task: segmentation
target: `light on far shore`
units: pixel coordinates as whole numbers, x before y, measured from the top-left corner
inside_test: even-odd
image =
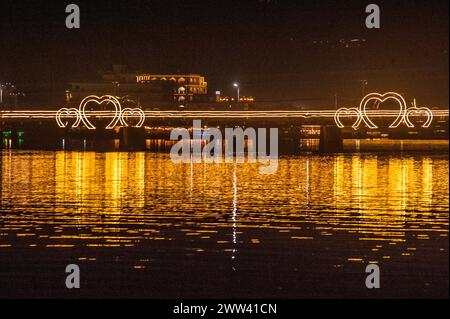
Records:
[[[237,87],[237,101],[239,104],[240,98],[240,88],[238,83],[236,81],[233,85],[236,89]]]

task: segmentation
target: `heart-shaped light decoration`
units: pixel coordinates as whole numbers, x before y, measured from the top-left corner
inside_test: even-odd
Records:
[[[362,120],[369,128],[374,129],[378,128],[368,117],[366,108],[369,103],[370,102],[374,101],[378,103],[382,103],[386,101],[391,99],[397,102],[400,107],[399,112],[396,118],[393,123],[388,128],[397,128],[401,123],[405,121],[407,107],[404,98],[399,94],[395,92],[389,92],[384,94],[375,93],[371,93],[365,96],[361,101],[359,109],[361,113]]]
[[[119,101],[115,96],[107,95],[100,97],[94,95],[90,95],[81,101],[79,108],[80,118],[84,125],[89,129],[97,129],[88,119],[86,115],[85,109],[87,104],[93,102],[99,105],[103,103],[110,102],[115,106],[114,116],[110,123],[106,127],[106,129],[112,129],[116,126],[119,121],[122,123],[121,116],[121,105]]]
[[[426,114],[427,116],[427,121],[421,126],[424,128],[428,128],[431,124],[433,120],[433,114],[431,110],[429,108],[425,107],[417,107],[415,98],[412,107],[407,109],[406,113],[405,120],[409,128],[410,127],[414,127],[413,123],[411,123],[410,118],[410,116]]]
[[[72,126],[73,127],[77,127],[81,119],[80,118],[80,114],[78,110],[74,108],[62,108],[57,111],[56,116],[56,120],[57,124],[60,128],[64,128],[68,126],[68,121],[63,122],[61,118],[62,117],[76,117],[76,120]]]
[[[340,128],[344,128],[344,126],[340,119],[341,116],[357,115],[357,119],[356,122],[352,125],[353,129],[357,129],[360,124],[362,120],[362,117],[360,111],[356,108],[344,108],[346,107],[338,109],[335,113],[334,118],[336,125]]]
[[[145,114],[142,109],[138,108],[124,108],[121,113],[121,120],[124,126],[129,126],[127,122],[126,121],[126,117],[130,116],[134,116],[138,115],[139,117],[139,122],[134,126],[138,128],[142,126],[145,120]]]

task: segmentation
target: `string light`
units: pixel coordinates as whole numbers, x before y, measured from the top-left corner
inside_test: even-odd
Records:
[[[449,115],[449,110],[432,110],[426,107],[417,107],[415,100],[412,107],[407,110],[405,100],[399,93],[389,92],[384,94],[370,93],[363,98],[358,108],[348,108],[344,107],[337,110],[267,111],[182,111],[145,111],[139,108],[122,108],[121,102],[135,102],[125,97],[120,99],[110,95],[100,96],[90,95],[81,101],[79,109],[71,108],[62,108],[58,111],[44,110],[38,111],[34,110],[26,111],[0,111],[0,119],[56,119],[57,125],[62,128],[67,127],[68,122],[63,122],[62,118],[76,118],[72,127],[77,127],[82,123],[90,130],[96,129],[94,125],[90,122],[86,113],[86,105],[93,102],[97,104],[110,103],[114,104],[114,111],[106,110],[89,111],[90,117],[113,118],[105,129],[112,129],[119,123],[125,127],[129,125],[126,121],[126,117],[139,115],[139,120],[135,127],[142,127],[146,118],[271,118],[302,118],[306,119],[315,118],[333,118],[338,128],[345,128],[340,118],[353,115],[358,117],[352,126],[356,131],[362,122],[368,127],[372,129],[378,128],[370,118],[380,117],[385,118],[396,117],[389,127],[396,128],[403,122],[409,127],[415,127],[409,117],[423,114],[427,114],[427,121],[421,126],[425,128],[430,126],[435,116],[444,117]],[[370,110],[366,108],[369,102],[374,101],[378,103],[382,103],[390,99],[395,101],[400,105],[400,110]]]

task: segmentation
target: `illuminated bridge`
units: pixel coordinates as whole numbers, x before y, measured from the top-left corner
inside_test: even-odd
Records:
[[[363,98],[359,107],[343,107],[338,109],[318,110],[248,110],[244,111],[230,110],[147,110],[136,107],[123,107],[125,101],[113,96],[88,96],[80,104],[79,108],[62,108],[58,110],[22,110],[0,111],[0,126],[3,136],[3,145],[7,139],[10,144],[24,136],[35,145],[41,140],[53,140],[64,141],[76,139],[83,140],[86,145],[86,140],[121,140],[123,145],[140,144],[152,137],[168,138],[170,129],[176,127],[192,128],[193,120],[201,120],[202,128],[213,127],[248,127],[261,128],[275,127],[281,130],[281,139],[295,140],[301,138],[318,138],[326,150],[340,150],[343,138],[359,139],[372,138],[448,140],[448,124],[449,110],[430,107],[418,107],[415,102],[408,108],[402,96],[394,92],[389,92],[384,94],[372,93]],[[379,105],[388,100],[397,104],[399,109],[380,109]]]
[[[228,124],[232,126],[259,124],[263,126],[282,127],[293,125],[334,125],[340,128],[352,127],[356,130],[393,128],[391,124],[396,118],[398,123],[395,127],[400,129],[402,126],[410,128],[432,128],[440,124],[448,123],[449,110],[435,109],[428,110],[429,114],[420,111],[404,116],[400,115],[398,110],[369,110],[364,113],[367,118],[382,123],[379,127],[374,124],[368,124],[364,118],[357,113],[356,109],[344,108],[339,110],[312,110],[290,111],[281,110],[269,111],[179,111],[175,110],[163,111],[147,111],[143,110],[139,112],[118,115],[113,111],[88,111],[83,115],[85,120],[89,121],[85,128],[90,129],[101,129],[101,127],[90,125],[90,121],[100,121],[113,122],[117,118],[115,125],[103,128],[108,129],[123,126],[167,126],[171,127],[192,125],[192,120],[202,120],[204,124],[211,125]],[[74,125],[81,117],[72,109],[63,109],[63,113],[59,111],[0,111],[0,122],[4,128],[13,125],[25,125],[35,123],[42,125],[64,128],[83,128],[82,122]]]
[[[254,118],[273,118],[278,119],[282,118],[325,119],[329,119],[334,120],[336,109],[332,110],[312,110],[290,111],[281,110],[269,111],[180,111],[176,110],[160,111],[147,111],[143,110],[146,119],[160,119],[181,118],[200,119],[215,118],[219,119],[224,118],[239,118],[243,119]],[[22,120],[54,120],[58,111],[36,111],[0,111],[0,121]],[[382,111],[367,111],[367,114],[374,117],[389,117],[387,118],[397,117],[399,113],[397,110],[384,110]],[[87,117],[99,117],[112,118],[115,116],[114,111],[91,111]],[[432,109],[433,117],[449,117],[449,110]],[[66,117],[76,117],[76,115],[69,115]],[[421,116],[417,114],[412,116]]]

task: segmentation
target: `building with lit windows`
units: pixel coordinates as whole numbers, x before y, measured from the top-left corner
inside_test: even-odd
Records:
[[[114,65],[113,70],[102,75],[101,80],[94,82],[74,82],[70,83],[70,87],[66,92],[66,100],[67,104],[78,104],[85,96],[92,95],[99,95],[130,96],[134,98],[141,108],[167,107],[199,101],[208,94],[207,83],[204,76],[196,74],[174,75],[176,74],[153,74],[130,72],[126,71],[126,66],[120,65]]]
[[[168,75],[146,74],[141,74],[136,76],[136,82],[139,83],[166,82],[170,83],[174,86],[180,88],[184,88],[185,94],[192,100],[193,95],[202,94],[207,94],[207,82],[205,81],[205,77],[197,74],[181,75]]]

